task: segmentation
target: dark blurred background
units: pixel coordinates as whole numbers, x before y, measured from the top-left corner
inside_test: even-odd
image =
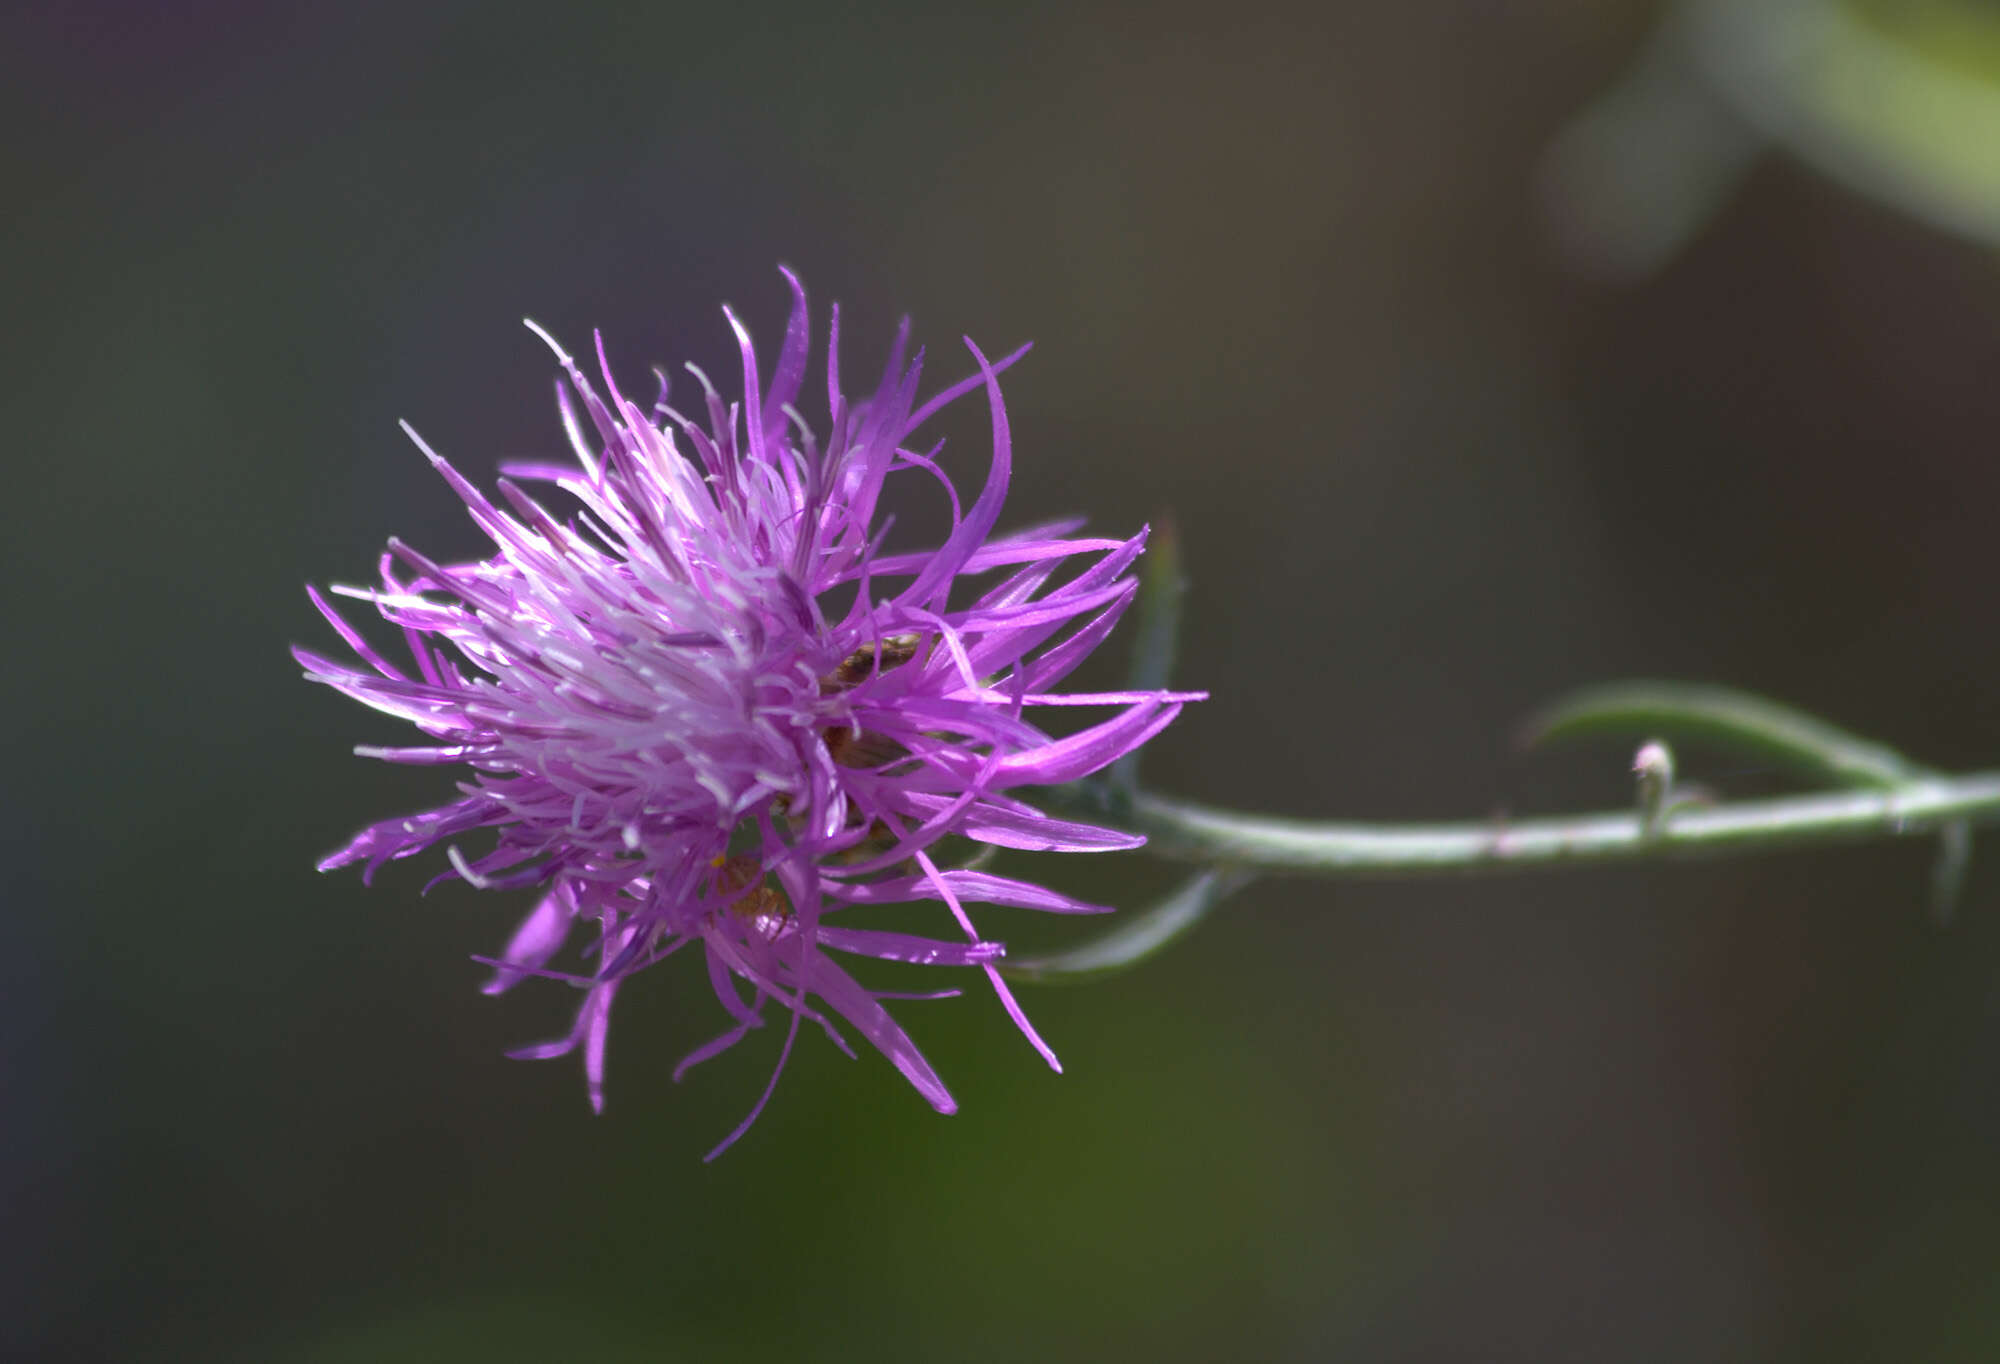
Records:
[[[1990,549],[2000,531],[2000,260],[1781,151],[1761,158],[1676,251],[1621,275],[1549,230],[1544,149],[1646,49],[1654,3],[912,7],[435,4],[14,4],[0,22],[4,405],[13,498],[5,539],[7,948],[0,956],[0,1195],[13,1269],[0,1276],[0,1355],[71,1360],[1985,1359],[2000,1347],[2000,861],[1977,861],[1956,923],[1925,916],[1926,846],[1440,884],[1265,883],[1137,974],[1023,997],[1068,1070],[1051,1076],[985,994],[900,1010],[964,1106],[940,1120],[873,1054],[851,1063],[809,1036],[762,1122],[717,1165],[699,1163],[763,1085],[772,1037],[670,1085],[672,1061],[721,1025],[693,961],[673,961],[620,998],[605,1117],[590,1115],[578,1067],[500,1055],[561,1028],[572,1000],[556,986],[485,1000],[478,965],[526,906],[390,870],[372,890],[311,865],[363,822],[437,798],[449,778],[351,758],[398,728],[298,679],[286,645],[334,646],[302,584],[366,579],[388,534],[452,555],[481,542],[394,422],[406,416],[468,474],[560,448],[548,358],[523,313],[581,350],[597,325],[624,371],[687,358],[729,372],[724,300],[775,346],[785,261],[844,312],[849,366],[873,365],[902,311],[954,376],[958,335],[1038,349],[1006,380],[1019,460],[1011,523],[1082,510],[1109,532],[1175,513],[1193,581],[1179,680],[1215,693],[1152,748],[1150,781],[1210,801],[1333,817],[1454,817],[1623,803],[1628,750],[1521,755],[1509,736],[1534,706],[1579,684],[1640,674],[1718,680],[1786,697],[1942,766],[2000,764]],[[1138,854],[1035,869],[1080,893],[1141,905],[1175,874]],[[1779,788],[1774,775],[1691,752],[1687,774],[1729,793]],[[990,910],[989,934],[1044,945],[1065,929]],[[977,410],[947,455],[963,478],[984,468]]]

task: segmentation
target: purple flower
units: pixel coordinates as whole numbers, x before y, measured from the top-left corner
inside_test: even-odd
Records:
[[[1033,851],[1094,851],[1138,846],[1140,837],[1049,817],[1015,792],[1093,774],[1159,732],[1196,693],[1062,693],[1053,689],[1110,631],[1135,595],[1130,569],[1145,541],[1078,538],[1076,521],[993,535],[1010,476],[1012,448],[997,378],[1026,348],[992,364],[968,341],[978,372],[917,404],[922,352],[906,364],[907,322],[872,395],[851,405],[840,390],[838,308],[830,326],[824,444],[795,409],[806,372],[809,324],[804,291],[788,271],[794,307],[767,387],[746,330],[724,309],[741,349],[744,401],[727,404],[698,369],[705,426],[668,406],[665,378],[650,413],[622,397],[597,346],[607,400],[551,340],[575,394],[557,389],[577,467],[515,466],[497,483],[505,511],[410,433],[497,548],[489,559],[444,566],[391,539],[377,589],[333,589],[368,602],[405,634],[414,669],[395,666],[313,591],[311,598],[366,668],[295,649],[308,677],[416,725],[429,744],[356,751],[385,761],[469,768],[450,803],[370,826],[319,866],[380,865],[444,843],[452,876],[482,888],[540,887],[543,895],[497,960],[489,994],[536,975],[580,987],[583,1001],[569,1036],[513,1054],[546,1058],[582,1048],[592,1104],[601,1110],[608,1012],[624,979],[693,943],[732,1026],[682,1060],[675,1077],[761,1026],[767,1000],[790,1016],[772,1083],[718,1153],[744,1132],[766,1102],[805,1019],[846,1049],[835,1015],[877,1047],[940,1113],[956,1111],[947,1089],[874,991],[855,981],[835,955],[981,969],[1030,1043],[1059,1070],[995,968],[1005,949],[974,930],[968,902],[1080,914],[1100,908],[972,865],[944,866],[942,839]],[[936,458],[904,444],[944,404],[983,387],[991,411],[993,454],[983,490],[966,506]],[[943,489],[952,526],[940,547],[917,553],[883,553],[888,521],[876,515],[886,479],[904,471]],[[858,906],[941,900],[962,941],[849,925]],[[1115,707],[1112,717],[1054,739],[1030,717],[1051,706]],[[553,513],[513,480],[552,483],[575,506]],[[580,932],[589,968],[571,974],[548,964]],[[456,841],[492,829],[492,850],[470,856]]]

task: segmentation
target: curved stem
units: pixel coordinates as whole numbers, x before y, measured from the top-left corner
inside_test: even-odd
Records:
[[[1522,737],[1527,744],[1597,735],[1702,739],[1727,748],[1757,754],[1808,775],[1848,785],[1886,787],[1932,773],[1884,745],[1856,736],[1802,711],[1759,696],[1724,687],[1663,681],[1610,683],[1576,692],[1543,710],[1526,724]]]
[[[1038,983],[1078,982],[1099,979],[1143,962],[1182,938],[1224,900],[1256,879],[1253,873],[1235,869],[1205,868],[1195,873],[1169,896],[1144,910],[1116,915],[1119,922],[1108,932],[1058,952],[1035,957],[1010,959],[1000,964],[1001,972],[1013,978]]]
[[[1921,776],[1887,787],[1669,810],[1649,830],[1637,812],[1432,824],[1320,823],[1226,811],[1140,792],[1114,818],[1132,831],[1144,834],[1156,855],[1212,865],[1331,877],[1448,875],[1761,850],[1806,844],[1930,834],[1955,821],[2000,822],[2000,771],[1955,777]]]

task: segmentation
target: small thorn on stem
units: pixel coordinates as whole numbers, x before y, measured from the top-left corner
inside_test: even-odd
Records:
[[[1638,808],[1642,832],[1649,837],[1656,836],[1661,830],[1669,796],[1674,782],[1674,762],[1670,749],[1662,740],[1651,740],[1640,747],[1635,756],[1632,769],[1636,779]]]

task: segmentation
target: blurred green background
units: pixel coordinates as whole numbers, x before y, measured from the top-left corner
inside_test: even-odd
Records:
[[[726,299],[775,344],[785,261],[845,313],[849,365],[871,365],[903,310],[953,375],[956,336],[1038,349],[1006,382],[1019,460],[1010,523],[1081,510],[1109,532],[1175,512],[1193,579],[1180,680],[1214,691],[1151,751],[1152,782],[1212,801],[1335,817],[1451,817],[1624,802],[1627,752],[1521,756],[1508,738],[1524,713],[1580,683],[1639,674],[1718,680],[1787,697],[1943,766],[2000,765],[1992,547],[2000,535],[2000,258],[1784,154],[1761,159],[1671,259],[1615,281],[1576,267],[1541,223],[1543,149],[1645,50],[1653,3],[918,6],[389,4],[13,4],[0,21],[4,402],[15,501],[5,536],[7,950],[0,954],[0,1196],[15,1269],[0,1277],[0,1353],[11,1358],[213,1360],[1992,1359],[2000,1333],[2000,857],[1977,862],[1956,924],[1926,920],[1922,845],[1454,884],[1261,884],[1166,957],[1108,984],[1022,993],[1068,1070],[1051,1076],[986,995],[899,1010],[964,1106],[940,1120],[873,1054],[851,1063],[808,1036],[767,1116],[717,1165],[699,1163],[763,1085],[772,1037],[670,1085],[673,1060],[721,1026],[693,960],[675,960],[620,998],[606,1116],[591,1117],[577,1066],[501,1056],[560,1027],[572,1000],[554,986],[488,1001],[474,987],[523,905],[391,871],[371,890],[311,864],[363,822],[431,800],[445,779],[351,758],[397,728],[297,679],[286,645],[332,646],[301,585],[366,578],[388,534],[452,555],[480,545],[454,499],[394,428],[406,416],[469,474],[559,447],[548,355],[517,321],[526,312],[579,349],[598,325],[624,369],[688,358],[727,373]],[[1137,855],[1036,868],[1081,893],[1142,904],[1174,873]],[[1732,793],[1774,788],[1774,776],[1690,753],[1686,774]],[[994,909],[989,934],[1045,946],[1064,930]],[[984,467],[976,410],[947,454],[962,477]]]

